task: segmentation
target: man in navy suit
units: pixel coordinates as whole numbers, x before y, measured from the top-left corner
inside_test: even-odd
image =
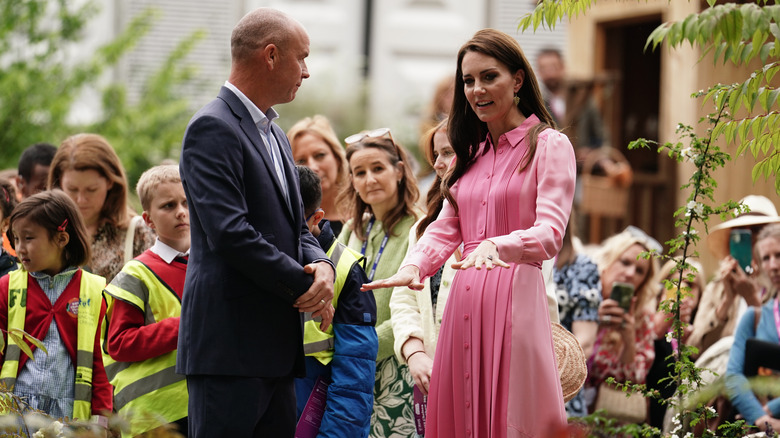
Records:
[[[303,330],[301,312],[311,312],[327,326],[332,318],[334,268],[306,227],[299,190],[299,184],[289,144],[283,131],[273,121],[278,115],[271,106],[292,101],[303,79],[309,77],[305,61],[309,53],[309,38],[302,25],[280,11],[262,7],[244,16],[234,29],[231,38],[232,65],[229,78],[216,99],[205,106],[191,119],[184,137],[181,158],[181,174],[190,210],[192,243],[183,297],[176,372],[186,375],[189,393],[189,437],[290,437],[294,436],[296,411],[293,377],[304,375]]]

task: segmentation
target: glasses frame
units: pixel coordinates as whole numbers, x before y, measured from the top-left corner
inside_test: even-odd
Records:
[[[367,138],[382,138],[387,137],[394,145],[396,144],[393,138],[390,128],[383,127],[385,128],[379,128],[354,134],[349,136],[344,139],[345,144],[349,146],[353,144],[358,143]]]

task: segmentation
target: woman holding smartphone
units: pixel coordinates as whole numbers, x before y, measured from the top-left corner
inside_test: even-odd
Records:
[[[635,384],[643,384],[654,359],[653,299],[655,295],[655,283],[651,281],[658,269],[655,258],[643,258],[639,254],[649,251],[662,252],[662,247],[658,242],[638,228],[629,226],[626,230],[606,240],[596,258],[601,276],[603,300],[599,308],[599,329],[593,351],[588,363],[588,380],[585,385],[590,389],[589,403],[593,407],[598,395],[599,386],[610,377],[621,383],[629,381]],[[623,296],[630,293],[628,298]]]
[[[773,224],[765,227],[758,234],[754,248],[760,273],[769,280],[771,285],[768,290],[755,283],[754,287],[764,294],[764,303],[760,308],[752,307],[747,310],[737,326],[726,372],[726,385],[731,402],[748,423],[756,426],[763,431],[770,429],[777,431],[780,427],[780,398],[775,398],[770,401],[760,400],[749,388],[747,381],[750,375],[746,373],[746,346],[748,339],[753,338],[773,344],[780,344],[780,309],[777,293],[780,288],[780,224]],[[766,353],[760,353],[765,357],[770,355]],[[762,369],[757,374],[762,375]]]

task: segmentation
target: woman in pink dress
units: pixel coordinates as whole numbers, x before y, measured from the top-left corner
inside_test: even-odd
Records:
[[[545,289],[540,267],[542,262],[557,255],[571,209],[575,180],[574,150],[566,136],[553,129],[554,123],[541,98],[537,80],[518,43],[509,35],[489,28],[476,33],[459,51],[455,92],[448,133],[457,158],[447,177],[445,191],[448,200],[437,220],[429,226],[396,275],[364,286],[368,289],[405,285],[417,290],[423,288],[420,279],[431,276],[463,241],[465,258],[452,266],[460,270],[456,275],[444,314],[429,392],[426,437],[494,438],[499,437],[547,437],[566,425],[563,397],[555,360]]]

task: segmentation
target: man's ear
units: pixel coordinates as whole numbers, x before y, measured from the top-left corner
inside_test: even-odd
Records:
[[[154,223],[151,219],[147,211],[145,209],[142,214],[142,217],[147,226],[148,226],[153,229],[155,229],[155,227]]]
[[[267,65],[269,69],[273,69],[275,65],[279,60],[280,53],[278,47],[274,44],[269,44],[264,47],[261,52],[262,60]]]

